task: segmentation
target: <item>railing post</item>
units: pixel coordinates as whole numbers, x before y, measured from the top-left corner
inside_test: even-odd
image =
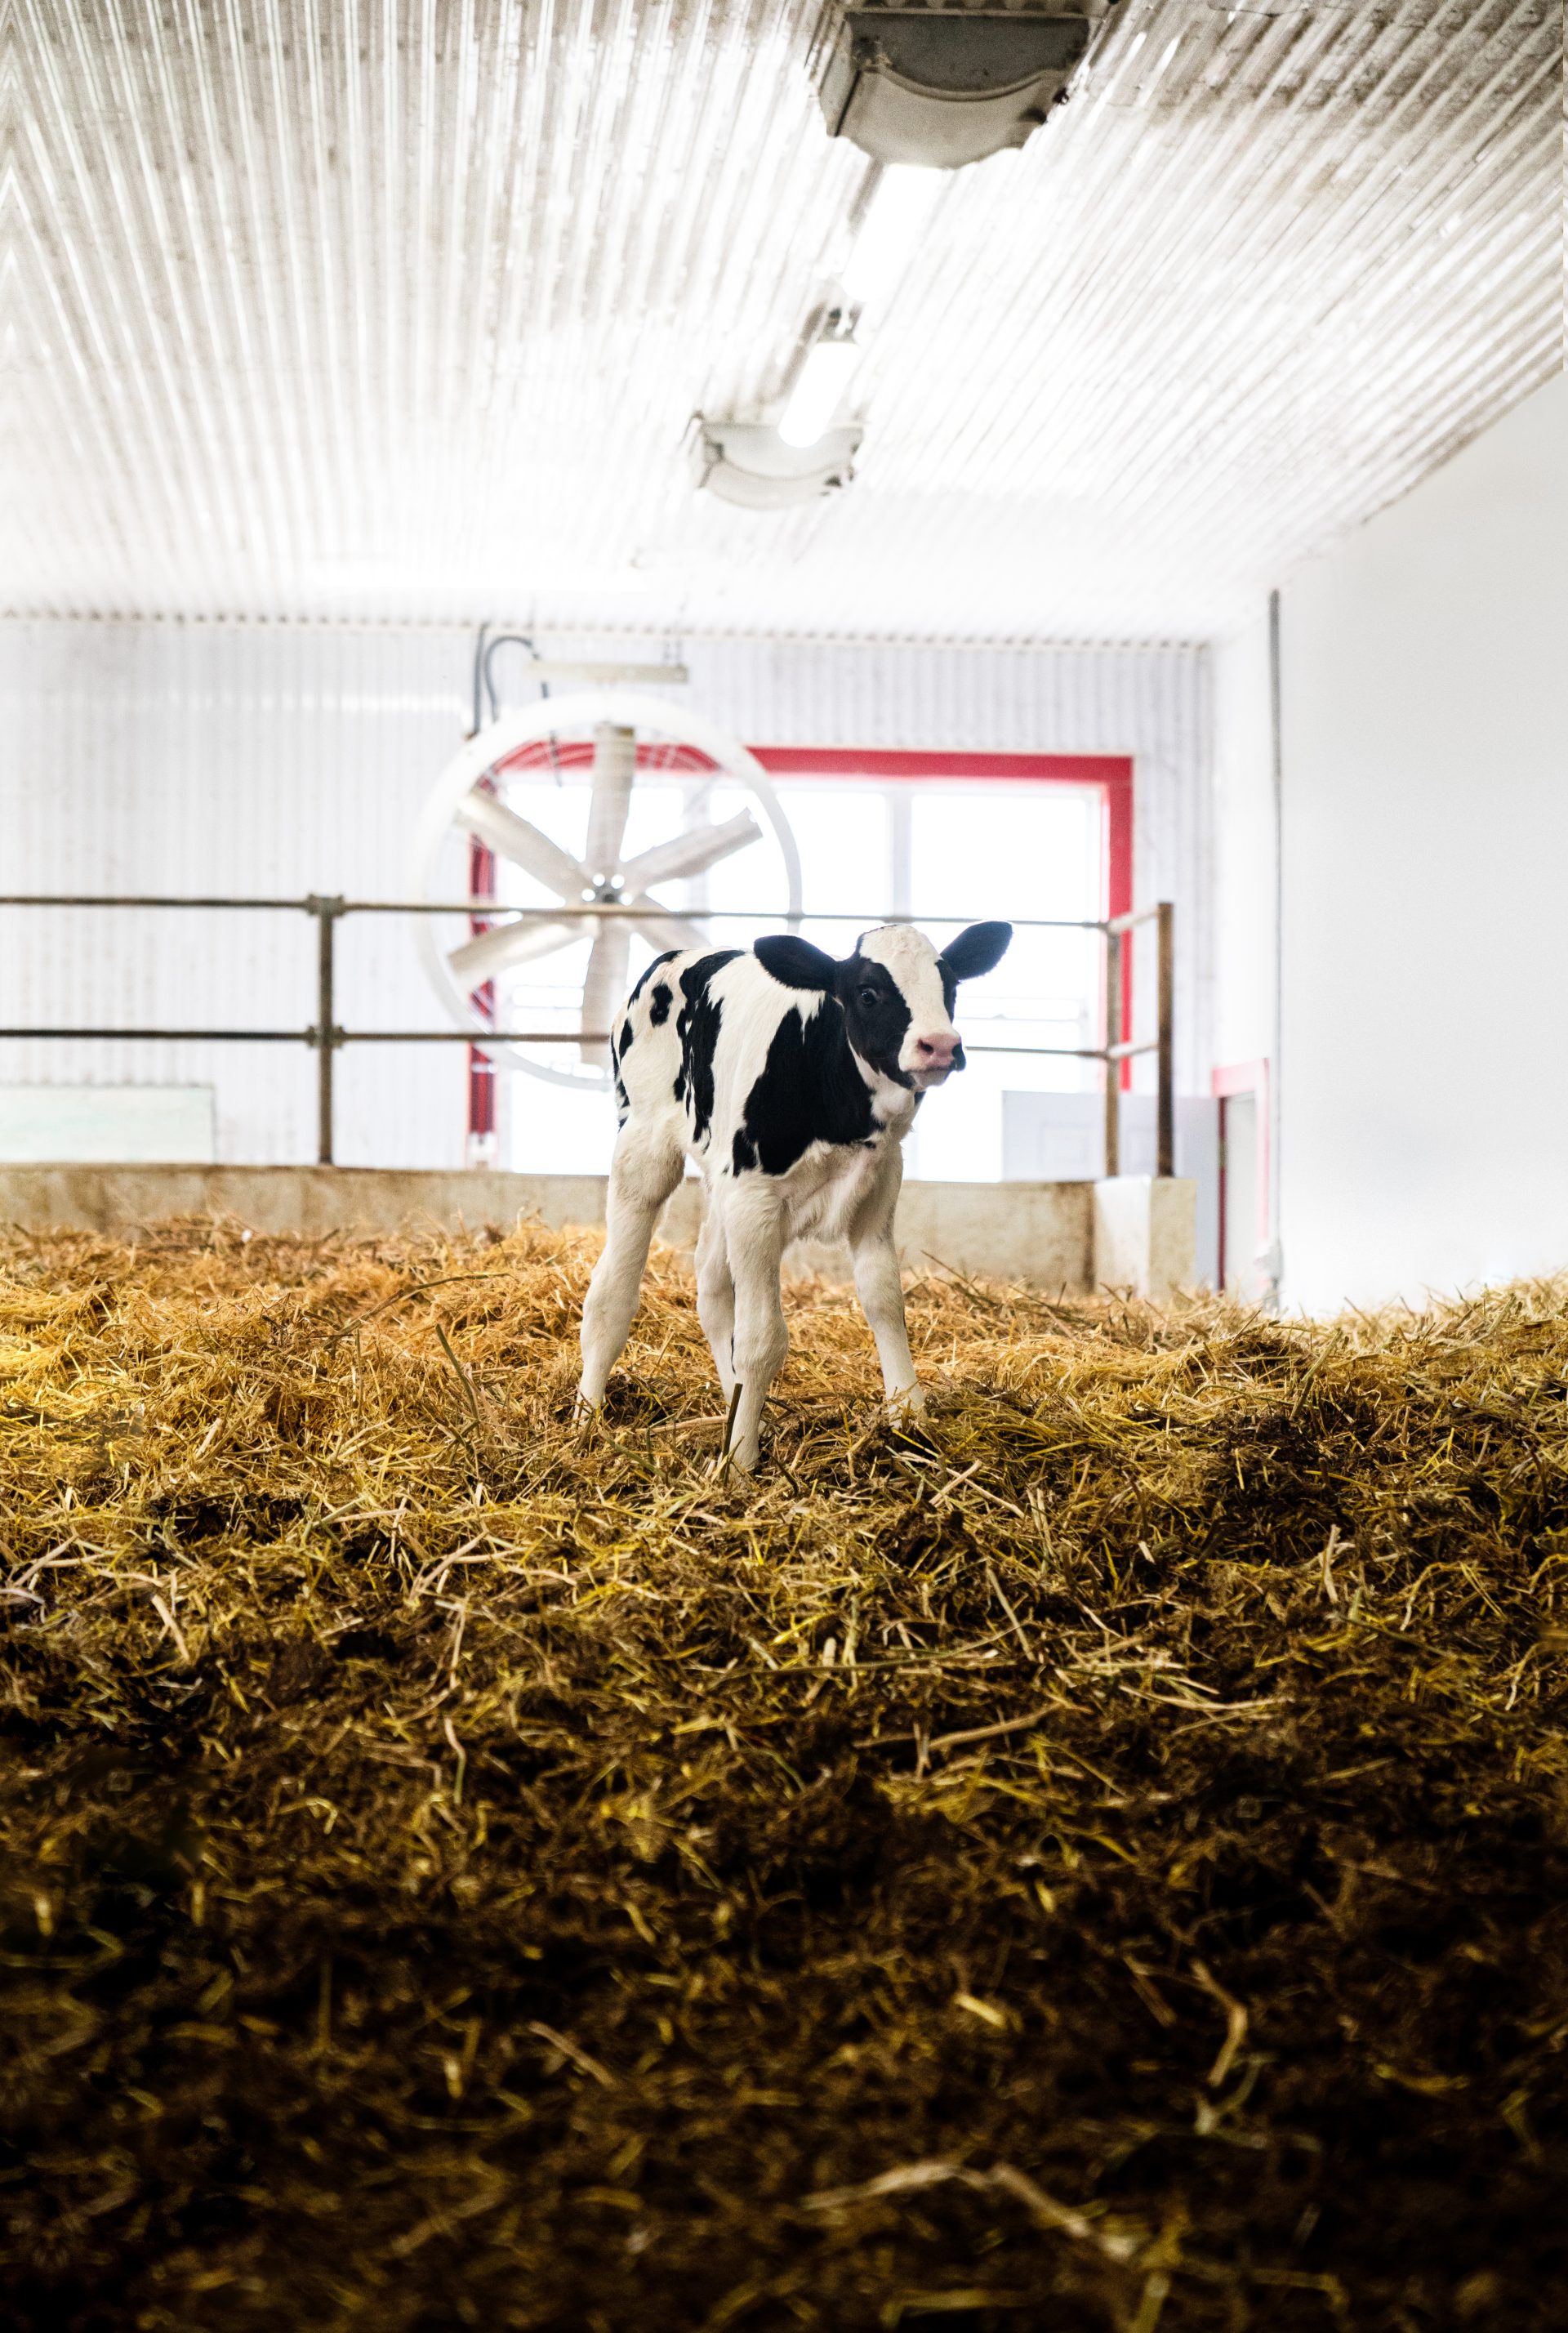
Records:
[[[1157,909],[1158,955],[1158,1013],[1157,1176],[1167,1178],[1175,1175],[1175,1132],[1173,1058],[1173,994],[1174,980],[1173,905],[1162,900]]]
[[[309,1038],[318,1050],[318,1163],[333,1164],[334,1137],[334,1056],[344,1037],[335,1020],[334,970],[335,923],[345,908],[343,897],[311,895],[305,904],[318,924],[318,1010],[316,1024]]]
[[[1111,1049],[1122,1042],[1123,970],[1122,965],[1123,934],[1114,930],[1106,933],[1104,1030],[1105,1047],[1104,1110],[1104,1174],[1109,1179],[1120,1173],[1120,1061],[1113,1056]]]

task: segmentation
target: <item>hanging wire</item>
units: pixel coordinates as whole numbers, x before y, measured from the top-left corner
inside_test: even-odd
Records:
[[[500,700],[492,672],[492,661],[495,651],[510,644],[523,648],[533,663],[540,661],[533,636],[517,632],[501,632],[488,639],[489,623],[481,623],[475,648],[473,684],[473,726],[469,735],[476,735],[483,723],[483,706],[487,699],[491,722],[499,718]],[[550,764],[557,787],[562,784],[557,739],[552,733],[548,741]],[[550,683],[541,677],[536,681],[542,700],[550,699]]]

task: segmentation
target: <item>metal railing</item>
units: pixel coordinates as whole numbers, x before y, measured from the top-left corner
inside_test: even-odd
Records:
[[[608,1043],[607,1032],[483,1029],[346,1030],[336,1022],[335,935],[339,922],[354,914],[498,916],[522,922],[624,918],[646,923],[656,919],[646,907],[604,902],[526,910],[500,900],[425,901],[352,900],[338,894],[273,898],[204,896],[22,894],[0,896],[0,907],[298,912],[312,917],[317,926],[317,1020],[305,1029],[0,1026],[0,1041],[275,1042],[300,1043],[317,1051],[318,1163],[334,1163],[334,1055],[353,1043]],[[1143,1054],[1157,1054],[1156,1174],[1174,1174],[1173,995],[1174,950],[1172,904],[1162,901],[1154,907],[1106,920],[1010,918],[1016,929],[1095,931],[1104,938],[1104,1043],[1095,1047],[965,1044],[966,1052],[1099,1061],[1104,1066],[1105,1175],[1119,1173],[1121,1064]],[[1131,987],[1126,944],[1138,926],[1157,924],[1157,1034],[1143,1041],[1116,1038],[1115,1029],[1126,1026]],[[749,910],[701,909],[702,921],[776,922]],[[867,916],[837,912],[806,917],[812,923],[843,922],[866,928]],[[979,917],[923,917],[938,925],[970,923]],[[883,917],[871,921],[914,920]]]

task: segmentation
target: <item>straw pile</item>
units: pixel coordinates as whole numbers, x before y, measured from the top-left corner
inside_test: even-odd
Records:
[[[1568,1933],[1562,1588],[1568,1549],[1568,1329],[1562,1289],[1521,1289],[1435,1316],[1278,1326],[1231,1309],[1070,1305],[931,1272],[910,1305],[933,1415],[913,1438],[878,1423],[868,1336],[845,1293],[796,1290],[793,1355],[771,1407],[774,1464],[752,1488],[716,1475],[717,1397],[683,1271],[661,1262],[602,1433],[583,1443],[569,1422],[575,1324],[594,1243],[535,1231],[500,1243],[292,1243],[205,1223],[163,1225],[129,1247],[85,1235],[0,1243],[4,1520],[4,2107],[0,2223],[10,2323],[51,2333],[266,2328],[1560,2328],[1568,2319]]]

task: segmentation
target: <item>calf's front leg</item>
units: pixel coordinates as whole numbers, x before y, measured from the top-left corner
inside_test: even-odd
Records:
[[[894,1234],[894,1215],[902,1181],[902,1155],[895,1147],[888,1156],[873,1193],[849,1232],[856,1292],[875,1342],[884,1379],[886,1408],[894,1419],[924,1410],[924,1396],[917,1382],[909,1343],[900,1265]]]
[[[884,1379],[886,1407],[893,1418],[904,1417],[924,1410],[924,1395],[917,1381],[909,1343],[899,1259],[890,1220],[851,1246],[856,1292],[875,1341]]]
[[[779,1196],[763,1176],[749,1175],[729,1185],[723,1197],[723,1230],[734,1296],[733,1382],[741,1388],[731,1435],[730,1462],[740,1473],[751,1474],[759,1458],[760,1421],[769,1389],[785,1358],[789,1341],[781,1299],[782,1212]]]

